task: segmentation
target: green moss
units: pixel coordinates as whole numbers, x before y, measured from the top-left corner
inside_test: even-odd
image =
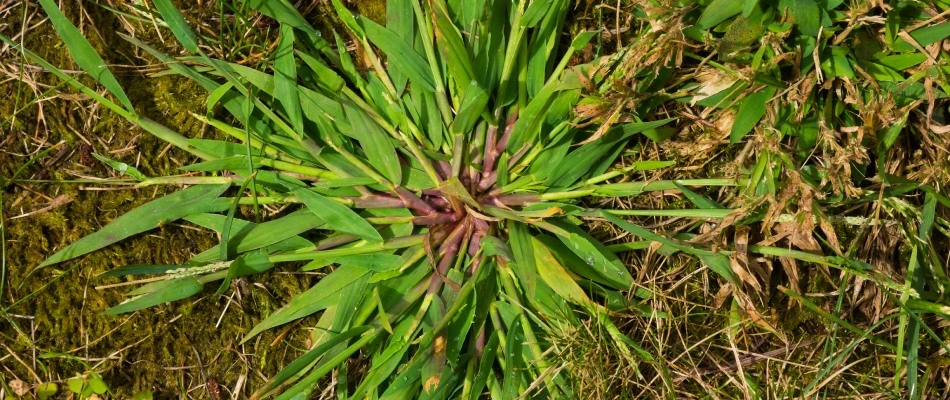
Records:
[[[211,285],[198,297],[115,318],[101,313],[124,299],[123,293],[134,286],[99,289],[95,286],[119,283],[126,279],[99,278],[98,274],[128,264],[179,264],[218,242],[212,233],[169,226],[142,234],[72,262],[51,266],[26,276],[52,252],[96,230],[135,207],[175,189],[171,188],[132,190],[86,190],[78,184],[29,184],[7,186],[3,194],[7,272],[0,307],[9,307],[0,317],[0,340],[45,381],[62,381],[88,368],[82,363],[61,356],[42,360],[34,356],[49,352],[64,352],[83,359],[100,373],[118,398],[127,398],[137,391],[150,389],[160,398],[171,398],[213,379],[229,386],[245,375],[251,388],[260,384],[260,376],[271,376],[299,354],[294,348],[302,347],[308,332],[295,329],[275,345],[271,344],[280,332],[269,332],[243,347],[238,342],[257,322],[312,283],[311,277],[276,273],[238,281],[225,296],[213,296],[216,286]],[[178,164],[190,161],[186,154],[174,148],[158,158],[167,145],[106,110],[90,111],[91,102],[56,99],[42,103],[42,110],[35,104],[18,114],[15,124],[6,124],[15,109],[13,102],[0,102],[1,141],[15,134],[0,161],[0,176],[9,177],[31,157],[15,155],[37,150],[37,138],[46,140],[41,149],[63,140],[74,149],[88,140],[94,151],[134,165],[149,175],[175,174]],[[139,112],[192,138],[210,135],[188,112],[203,112],[206,93],[188,80],[173,75],[147,79],[129,68],[115,67],[116,74]],[[122,28],[110,12],[88,4],[85,31],[102,33],[87,35],[107,62],[114,65],[143,64],[142,60],[128,58],[135,50],[114,33]],[[74,180],[77,174],[103,177],[114,176],[114,172],[96,162],[84,165],[80,151],[47,169],[42,166],[54,158],[55,150],[27,168],[21,178],[38,177],[45,172],[47,179]],[[61,68],[76,69],[49,24],[39,24],[24,37],[26,46]],[[21,379],[32,381],[32,372],[9,356],[0,361],[0,368]],[[17,219],[10,218],[41,208],[49,201],[36,192],[51,198],[65,194],[72,201],[49,211]],[[19,32],[19,8],[0,24],[3,35]],[[15,98],[19,90],[16,80],[0,84],[0,97]],[[78,3],[65,2],[64,11],[74,21],[78,19]],[[150,43],[160,43],[153,30],[143,29],[138,37]],[[40,84],[59,85],[50,74],[35,75]],[[32,93],[23,86],[17,108],[22,108]],[[20,60],[10,51],[0,56],[4,60]],[[108,152],[131,146],[136,150],[114,154]],[[62,87],[59,93],[76,93],[71,88]],[[192,14],[208,11],[196,8],[185,11]]]

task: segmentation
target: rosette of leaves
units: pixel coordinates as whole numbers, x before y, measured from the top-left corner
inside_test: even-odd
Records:
[[[336,0],[332,3],[348,32],[327,41],[286,1],[252,1],[248,3],[280,23],[280,34],[270,70],[261,71],[205,55],[196,34],[169,0],[154,0],[158,15],[190,55],[175,59],[133,38],[127,39],[167,65],[171,72],[192,79],[208,91],[208,115],[194,115],[233,140],[190,139],[138,114],[102,60],[51,0],[40,1],[79,66],[112,95],[108,98],[4,37],[5,41],[73,86],[140,127],[201,159],[185,168],[189,176],[147,177],[127,165],[103,158],[105,162],[140,181],[139,185],[186,184],[187,188],[145,204],[51,256],[41,267],[75,258],[179,218],[220,233],[221,243],[178,266],[134,266],[112,271],[108,275],[155,275],[107,313],[119,314],[189,297],[211,284],[224,291],[236,277],[263,273],[279,263],[297,263],[303,271],[323,270],[328,274],[250,330],[245,341],[265,330],[319,313],[311,348],[258,390],[255,397],[306,398],[330,371],[346,376],[346,361],[361,353],[370,364],[337,390],[352,398],[478,398],[485,393],[504,400],[529,392],[549,397],[573,397],[570,370],[550,356],[548,338],[591,319],[604,327],[629,363],[651,357],[609,321],[611,313],[629,311],[651,292],[635,288],[629,272],[612,249],[585,231],[585,219],[606,219],[636,235],[700,257],[716,271],[733,280],[726,256],[673,242],[620,218],[624,215],[674,215],[664,210],[610,210],[589,207],[604,200],[659,190],[687,190],[685,186],[734,185],[730,179],[638,182],[627,179],[632,171],[667,167],[670,162],[650,161],[614,167],[626,143],[633,136],[672,122],[668,119],[587,126],[571,112],[583,101],[582,90],[596,90],[611,80],[611,58],[569,67],[569,59],[595,35],[589,31],[563,42],[568,1],[388,1],[386,26],[352,13]],[[295,203],[291,211],[258,223],[236,218],[237,208]],[[677,217],[721,217],[727,212],[689,191],[700,207],[694,210],[672,210]],[[216,107],[230,115],[224,119],[211,118]]]

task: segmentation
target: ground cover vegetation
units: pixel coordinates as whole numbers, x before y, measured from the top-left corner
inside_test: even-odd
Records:
[[[754,1],[574,3],[566,1],[391,1],[352,8],[338,1],[307,6],[283,1],[253,1],[180,8],[168,0],[136,4],[91,4],[126,31],[115,34],[125,56],[154,63],[147,78],[124,79],[82,22],[83,5],[71,8],[44,0],[2,10],[19,20],[19,31],[3,31],[6,85],[16,87],[14,106],[6,112],[7,143],[22,141],[26,156],[4,166],[4,195],[20,203],[30,193],[89,184],[157,195],[79,237],[46,238],[35,263],[7,263],[9,248],[29,245],[4,238],[2,305],[5,342],[3,391],[12,396],[128,396],[264,397],[481,398],[777,397],[856,396],[921,398],[946,393],[948,200],[944,186],[949,177],[946,40],[950,33],[947,2]],[[152,316],[184,306],[198,323],[231,366],[204,365],[194,336],[146,337],[153,349],[178,348],[149,358],[154,365],[135,372],[135,348],[95,347],[119,357],[91,357],[88,337],[81,348],[36,337],[36,326],[63,330],[62,316],[51,320],[40,300],[92,260],[128,239],[145,244],[157,228],[169,245],[189,234],[205,239],[183,252],[112,258],[81,279],[107,292],[135,284],[122,301],[100,297],[92,311],[100,328],[119,321],[162,322]],[[107,165],[115,172],[107,180],[62,170],[49,178],[58,146],[24,138],[22,115],[33,111],[35,127],[44,126],[42,99],[52,94],[74,99],[177,149],[142,155],[144,163],[79,148],[82,163]],[[136,103],[136,79],[168,80],[167,97],[189,88],[173,120]],[[27,238],[19,221],[34,218],[67,224],[50,211],[73,199],[65,194],[29,212],[5,207],[2,233]],[[39,42],[61,48],[53,62],[28,40],[33,25],[46,29]],[[192,359],[171,384],[158,373]],[[274,296],[262,307],[244,299],[263,297]],[[215,334],[223,319],[235,326]]]

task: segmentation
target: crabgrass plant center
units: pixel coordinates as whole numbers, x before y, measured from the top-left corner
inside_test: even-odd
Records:
[[[282,262],[327,274],[246,333],[245,343],[263,331],[318,314],[308,349],[281,372],[258,386],[254,397],[303,398],[327,385],[332,372],[339,397],[360,398],[515,398],[526,393],[544,397],[575,397],[570,367],[559,362],[549,340],[593,322],[605,331],[624,360],[632,365],[655,362],[639,343],[623,334],[609,318],[616,313],[639,312],[641,302],[655,294],[638,286],[616,253],[658,242],[665,250],[695,256],[725,281],[739,285],[727,253],[666,237],[631,222],[625,216],[657,216],[719,220],[733,213],[700,194],[698,188],[747,185],[744,179],[637,181],[638,172],[666,168],[674,163],[662,160],[622,161],[623,146],[638,133],[652,137],[672,122],[647,102],[633,113],[593,121],[576,111],[625,75],[622,53],[575,66],[569,63],[599,32],[580,32],[567,42],[563,37],[570,1],[387,1],[385,26],[350,12],[337,0],[331,2],[346,30],[326,39],[286,0],[246,2],[281,24],[270,68],[260,70],[206,55],[202,42],[170,0],[154,0],[154,11],[138,11],[169,29],[188,55],[173,57],[129,36],[125,38],[168,67],[168,72],[193,80],[208,92],[207,114],[193,114],[229,140],[189,139],[139,114],[101,58],[51,0],[39,1],[76,62],[97,84],[86,85],[4,36],[4,42],[106,107],[198,159],[177,176],[148,177],[127,164],[99,158],[140,185],[182,185],[186,188],[144,204],[51,256],[40,267],[73,259],[169,222],[183,220],[219,233],[220,243],[180,265],[129,266],[108,272],[107,276],[149,276],[108,314],[126,313],[192,296],[211,286],[223,294],[235,278],[264,273]],[[598,204],[655,191],[681,192],[694,208],[667,210],[596,208]],[[611,247],[587,232],[585,222],[603,221],[644,241]],[[255,216],[245,221],[239,209]]]

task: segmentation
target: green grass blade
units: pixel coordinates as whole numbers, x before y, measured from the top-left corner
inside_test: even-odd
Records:
[[[125,174],[139,181],[143,181],[149,178],[143,174],[136,168],[128,165],[128,164],[113,160],[93,152],[93,156],[100,161],[106,164],[110,167],[121,173]]]
[[[347,116],[353,126],[353,132],[366,155],[366,161],[385,177],[391,183],[399,185],[402,181],[402,172],[396,152],[388,134],[375,122],[362,111],[348,105],[345,108]]]
[[[53,0],[40,0],[41,5],[49,17],[51,22],[57,33],[63,41],[76,64],[94,79],[101,84],[118,99],[128,112],[135,114],[132,104],[115,77],[105,64],[105,62],[77,28],[71,23],[57,6]]]
[[[486,111],[489,100],[489,95],[473,80],[463,94],[459,109],[449,130],[454,134],[459,135],[470,135],[473,128],[478,121],[480,116]]]
[[[246,342],[265,330],[305,317],[337,303],[341,291],[351,284],[360,280],[370,273],[368,270],[356,267],[340,267],[320,280],[317,284],[305,292],[293,297],[285,306],[270,315],[258,324],[242,339],[241,344]]]
[[[304,189],[298,189],[293,192],[307,207],[311,211],[326,222],[326,227],[337,231],[349,233],[371,242],[381,243],[383,239],[375,228],[355,212],[347,207],[337,202],[310,190]]]
[[[326,40],[322,38],[320,33],[313,28],[307,21],[294,7],[294,6],[285,0],[248,0],[247,3],[253,8],[283,24],[289,25],[305,33],[305,40],[314,48],[320,52],[336,66],[340,63],[339,56]]]
[[[193,54],[199,53],[198,43],[195,33],[189,26],[187,22],[174,4],[169,0],[155,0],[154,3],[166,23],[181,45],[189,52]]]
[[[550,223],[561,230],[561,232],[553,232],[562,243],[582,261],[582,266],[597,273],[601,279],[611,283],[615,287],[627,289],[633,285],[633,279],[623,262],[603,244],[575,225],[565,220],[557,220]],[[571,265],[564,265],[569,268],[575,268]]]
[[[520,222],[512,221],[508,223],[508,235],[511,246],[511,251],[514,257],[514,263],[510,264],[511,269],[515,272],[520,284],[524,289],[528,298],[533,298],[535,294],[535,288],[537,277],[537,269],[530,234],[526,225]]]
[[[696,25],[701,29],[709,29],[730,18],[741,13],[743,9],[743,1],[729,0],[714,0],[710,5],[705,8]]]
[[[721,253],[704,249],[700,249],[687,244],[680,243],[617,217],[608,212],[602,211],[602,216],[622,229],[646,240],[651,240],[700,258],[712,270],[727,280],[735,284],[739,284],[738,278],[732,270],[731,265],[727,256]]]
[[[567,272],[545,245],[545,244],[536,238],[531,238],[539,277],[558,295],[563,299],[575,304],[586,307],[593,307],[594,304],[583,290]]]
[[[281,218],[257,224],[249,225],[249,228],[239,230],[231,236],[228,246],[232,248],[229,252],[237,254],[259,249],[281,242],[313,229],[323,226],[325,222],[313,213],[306,210],[300,210]],[[198,263],[206,263],[220,260],[221,251],[218,244],[193,257],[189,262]],[[223,226],[225,216],[200,216],[186,217],[185,219],[201,225],[196,218],[213,218],[218,226]],[[227,208],[229,203],[221,202],[222,210]]]
[[[768,101],[776,93],[776,88],[768,87],[760,90],[746,97],[741,103],[730,132],[730,142],[736,143],[752,130],[765,115]]]
[[[522,392],[522,379],[524,361],[522,351],[525,345],[525,337],[520,318],[514,318],[513,323],[508,327],[504,353],[505,365],[503,369],[503,398],[508,399],[513,399],[518,397]]]
[[[230,185],[203,185],[188,188],[149,202],[119,217],[98,231],[83,238],[69,245],[53,255],[37,267],[40,268],[77,257],[105,247],[136,234],[156,228],[161,224],[177,220],[188,215],[211,211],[222,211],[222,204],[211,202],[222,194]]]
[[[378,47],[387,56],[389,68],[399,71],[424,90],[431,92],[435,90],[435,82],[428,64],[422,56],[408,43],[396,33],[378,24],[367,18],[360,18],[366,34],[369,41]]]
[[[260,398],[282,385],[291,380],[294,376],[303,371],[309,366],[316,361],[331,349],[339,344],[347,341],[352,338],[365,333],[373,328],[366,326],[353,328],[341,333],[335,334],[329,339],[321,343],[308,351],[285,367],[276,375],[268,381],[262,390],[255,394],[254,398]]]
[[[436,42],[448,69],[448,76],[454,79],[460,91],[465,91],[474,76],[472,57],[463,39],[460,31],[453,23],[444,0],[434,0],[429,2],[433,19]]]
[[[111,315],[116,315],[135,311],[161,304],[186,298],[198,293],[203,289],[203,284],[195,277],[191,276],[189,277],[177,278],[161,282],[161,285],[156,285],[151,292],[139,296],[108,309],[104,314]]]
[[[289,25],[283,24],[280,28],[280,34],[274,64],[274,91],[278,100],[286,113],[291,125],[301,137],[304,133],[304,126],[301,108],[301,100],[298,94],[296,63],[293,50],[294,42],[294,29]]]

